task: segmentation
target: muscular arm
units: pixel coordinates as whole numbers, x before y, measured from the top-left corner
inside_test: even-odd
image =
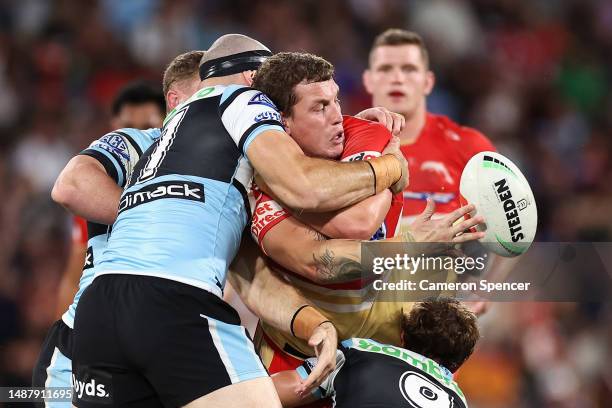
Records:
[[[63,206],[72,213],[91,221],[107,225],[113,224],[116,218],[118,205],[122,190],[106,172],[103,165],[94,158],[82,155],[73,157],[60,174],[54,185],[52,192],[52,199]]]
[[[290,323],[294,312],[301,306],[309,303],[295,288],[284,281],[279,274],[271,270],[261,252],[252,239],[245,234],[240,250],[230,267],[228,279],[247,307],[255,314],[267,323],[285,332],[290,332]]]
[[[373,195],[375,178],[369,164],[362,162],[343,163],[307,157],[293,139],[283,132],[272,130],[267,130],[258,135],[248,147],[246,153],[251,163],[263,179],[273,196],[291,208],[319,212],[331,211],[351,205]],[[392,173],[377,178],[377,190],[382,191],[399,180],[401,176]],[[260,185],[261,189],[266,189],[265,185]]]
[[[326,213],[298,213],[294,214],[299,220],[315,229],[324,235],[331,238],[361,239],[365,240],[370,239],[382,224],[390,208],[392,195],[388,189],[358,203],[338,211]]]

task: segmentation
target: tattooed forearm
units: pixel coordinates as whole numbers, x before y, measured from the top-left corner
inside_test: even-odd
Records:
[[[361,278],[365,272],[365,270],[359,261],[342,256],[336,256],[333,250],[326,248],[322,254],[313,254],[313,258],[318,280],[322,283],[334,283],[350,281]]]

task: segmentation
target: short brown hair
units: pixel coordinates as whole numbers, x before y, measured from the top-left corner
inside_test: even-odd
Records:
[[[403,347],[429,358],[437,362],[452,372],[456,371],[471,355],[480,336],[475,315],[467,309],[457,300],[449,298],[440,298],[416,303],[408,314],[403,314],[401,324],[403,343]]]
[[[417,46],[420,49],[424,64],[426,68],[429,66],[429,58],[427,49],[424,41],[420,35],[415,32],[394,28],[385,31],[377,36],[374,41],[370,51],[369,57],[370,65],[372,60],[372,55],[376,48],[383,46],[390,46],[413,45]]]
[[[326,81],[333,78],[334,68],[332,64],[324,59],[313,54],[293,52],[281,52],[267,59],[258,70],[254,78],[253,87],[261,91],[267,95],[285,115],[290,116],[292,108],[298,101],[295,92],[295,86],[301,83],[310,83]]]
[[[166,96],[172,84],[176,82],[191,78],[191,77],[199,75],[199,69],[200,61],[204,55],[204,51],[189,51],[191,52],[184,53],[174,58],[167,67],[163,76],[163,89],[164,97]]]

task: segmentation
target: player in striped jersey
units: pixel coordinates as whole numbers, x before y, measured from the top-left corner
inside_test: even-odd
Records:
[[[90,146],[70,161],[58,179],[52,193],[53,199],[80,217],[79,229],[81,240],[86,247],[84,259],[76,274],[72,269],[62,278],[60,300],[62,305],[61,318],[50,329],[33,372],[33,385],[41,387],[71,387],[71,360],[72,332],[76,308],[82,294],[92,281],[101,254],[106,246],[108,225],[112,224],[116,216],[119,197],[134,165],[142,153],[159,137],[162,118],[165,111],[166,98],[169,110],[186,99],[196,90],[199,83],[197,72],[202,52],[194,51],[177,56],[166,69],[163,87],[164,94],[153,90],[146,84],[135,83],[122,90],[113,104],[113,114],[112,125],[124,126],[92,142]],[[46,402],[49,407],[70,407],[70,402]],[[82,259],[84,254],[78,254]]]
[[[343,238],[382,239],[394,237],[401,215],[402,197],[393,199],[389,190],[347,209],[329,214],[294,214],[286,210],[266,194],[256,190],[253,199],[254,210],[251,231],[264,252],[286,269],[286,278],[336,324],[341,337],[372,337],[381,342],[399,344],[399,335],[396,329],[402,309],[409,309],[411,305],[403,302],[376,302],[375,298],[364,298],[368,292],[360,278],[367,274],[360,266],[360,241],[339,240],[326,238]],[[281,109],[287,131],[310,156],[332,159],[360,160],[379,156],[391,138],[389,131],[380,125],[350,117],[342,118],[337,96],[338,88],[332,78],[333,68],[330,63],[313,55],[294,53],[279,53],[265,62],[256,75],[254,85],[268,94]],[[263,323],[263,338],[260,342],[260,354],[271,372],[295,367],[313,351],[304,343]],[[460,218],[473,207],[465,207],[453,214],[446,228],[441,228],[427,240],[441,241],[478,239],[482,234],[465,234],[458,238],[454,235],[483,220],[479,217],[450,228],[450,222]],[[416,235],[421,240],[423,235]]]

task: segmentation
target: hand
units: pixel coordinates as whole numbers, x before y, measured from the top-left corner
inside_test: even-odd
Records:
[[[385,126],[393,135],[397,136],[405,126],[405,119],[403,115],[389,111],[389,110],[383,107],[373,107],[362,111],[355,115],[357,118],[369,120],[380,123]]]
[[[317,358],[317,363],[306,380],[302,382],[300,386],[296,391],[300,394],[304,394],[319,386],[334,370],[336,366],[336,353],[338,341],[337,332],[334,326],[331,322],[324,322],[315,329],[307,344],[314,348]]]
[[[457,221],[463,218],[467,214],[475,210],[475,206],[471,204],[462,207],[439,219],[432,220],[431,218],[435,211],[435,204],[432,198],[428,198],[425,210],[418,216],[409,227],[412,235],[416,242],[432,242],[455,243],[461,243],[480,239],[484,237],[484,232],[464,232],[479,224],[484,222],[484,217],[478,215],[457,223]]]
[[[395,156],[399,160],[402,172],[400,179],[394,184],[389,189],[395,194],[401,192],[408,186],[409,182],[409,174],[408,163],[400,149],[400,139],[394,135],[390,140],[385,148],[381,154],[390,154]]]

